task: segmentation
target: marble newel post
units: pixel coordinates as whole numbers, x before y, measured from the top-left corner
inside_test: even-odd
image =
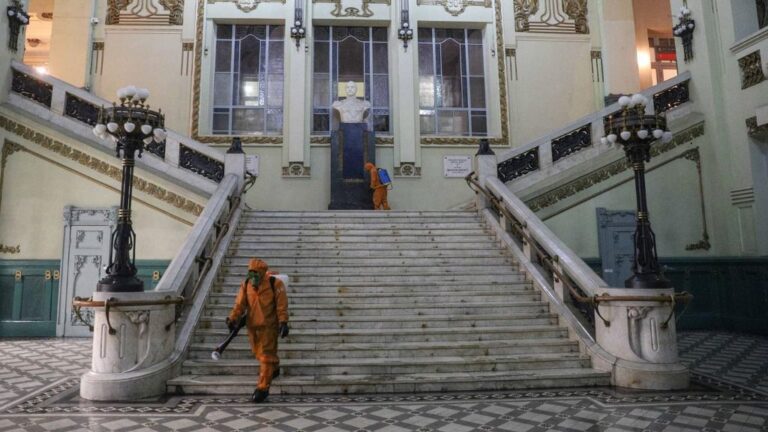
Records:
[[[91,370],[81,377],[80,395],[85,399],[103,401],[127,401],[165,394],[166,380],[163,369],[158,369],[159,375],[147,375],[147,370],[166,362],[173,351],[175,339],[175,305],[127,306],[111,307],[108,312],[105,307],[94,308],[94,332]],[[160,300],[165,299],[168,293],[154,292],[123,293],[95,292],[93,296],[94,301],[122,302]]]
[[[479,149],[475,156],[475,171],[478,177],[478,181],[484,188],[485,186],[486,179],[490,177],[498,177],[497,157],[491,148],[488,140],[482,138]],[[476,194],[476,206],[479,211],[490,206],[484,195],[480,194]]]

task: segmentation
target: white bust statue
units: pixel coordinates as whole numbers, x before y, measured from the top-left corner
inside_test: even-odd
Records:
[[[357,91],[357,84],[353,81],[349,81],[346,86],[346,98],[340,101],[336,101],[332,104],[332,108],[339,112],[340,122],[343,123],[363,123],[371,107],[371,103],[356,97]]]

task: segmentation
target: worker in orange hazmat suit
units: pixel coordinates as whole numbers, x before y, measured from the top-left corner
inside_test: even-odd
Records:
[[[253,401],[259,403],[264,401],[269,394],[269,390],[272,379],[279,375],[279,359],[277,355],[278,341],[278,335],[282,338],[287,337],[289,332],[288,323],[288,302],[285,286],[281,280],[271,275],[268,271],[268,266],[264,261],[257,259],[250,259],[248,267],[248,274],[246,280],[242,282],[233,307],[225,322],[231,331],[235,327],[242,314],[247,312],[246,326],[252,351],[260,364],[260,371],[257,387],[252,396]]]
[[[377,166],[369,162],[364,165],[365,170],[370,174],[370,187],[373,191],[373,209],[377,210],[381,209],[386,210],[390,210],[387,200],[387,185],[382,185],[379,178]]]

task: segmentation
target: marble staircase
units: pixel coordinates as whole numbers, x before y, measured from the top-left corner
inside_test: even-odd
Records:
[[[289,275],[290,336],[280,342],[281,376],[274,381],[272,392],[286,394],[501,390],[506,389],[607,385],[611,374],[592,370],[589,357],[581,353],[577,341],[569,339],[568,332],[506,250],[499,245],[475,212],[245,212],[198,324],[181,375],[167,382],[170,394],[249,394],[254,388],[260,366],[252,357],[246,335],[240,334],[218,362],[210,359],[211,350],[227,335],[223,317],[229,312],[250,256],[266,260],[272,269]]]

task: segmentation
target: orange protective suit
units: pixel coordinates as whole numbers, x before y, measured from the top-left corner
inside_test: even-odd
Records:
[[[277,355],[278,339],[278,328],[281,323],[288,323],[288,301],[285,286],[279,278],[274,279],[274,292],[270,282],[270,275],[267,264],[263,261],[256,259],[251,259],[248,267],[249,271],[255,271],[259,276],[259,285],[255,288],[250,279],[242,283],[229,317],[232,322],[236,322],[247,309],[248,313],[246,325],[253,354],[260,363],[260,373],[257,386],[258,390],[268,390],[272,380],[279,370],[279,359]]]
[[[377,210],[381,209],[386,210],[390,210],[387,200],[387,185],[382,185],[379,179],[377,166],[369,162],[364,165],[365,170],[369,172],[371,180],[370,187],[373,191],[373,209]]]

